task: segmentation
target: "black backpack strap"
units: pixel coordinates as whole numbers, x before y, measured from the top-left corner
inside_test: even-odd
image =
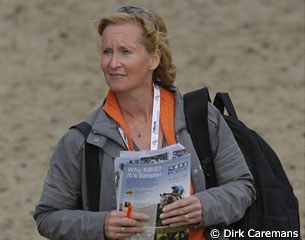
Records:
[[[214,100],[213,104],[215,105],[222,114],[223,115],[224,113],[225,108],[229,116],[233,117],[236,119],[238,119],[238,117],[231,99],[228,93],[226,92],[218,92],[215,97]]]
[[[217,186],[216,176],[211,145],[210,142],[208,126],[208,103],[210,100],[208,89],[206,87],[201,89],[197,90],[184,94],[184,109],[187,127],[188,130],[191,136],[192,141],[197,154],[200,160],[201,165],[204,172],[206,176],[206,184],[207,188],[209,188]]]
[[[99,155],[98,148],[95,146],[91,144],[87,143],[86,139],[91,131],[91,125],[86,122],[81,122],[71,127],[77,129],[84,135],[85,139],[85,164],[86,178],[86,182],[88,194],[88,198],[89,210],[94,211],[99,211],[100,194],[101,180],[101,170],[99,160]]]
[[[91,125],[86,122],[81,122],[71,127],[70,128],[70,129],[75,128],[79,130],[83,135],[86,139],[91,131],[91,127],[92,129]]]

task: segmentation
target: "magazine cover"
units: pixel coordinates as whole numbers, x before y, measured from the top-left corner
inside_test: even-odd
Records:
[[[185,226],[176,228],[172,228],[162,225],[159,217],[163,207],[175,201],[190,196],[190,166],[191,162],[189,154],[185,154],[185,151],[179,151],[180,154],[175,154],[175,158],[170,160],[155,161],[158,157],[147,158],[141,163],[133,163],[133,161],[129,161],[124,164],[120,164],[120,168],[118,192],[118,210],[126,211],[129,205],[132,205],[133,211],[146,212],[150,217],[150,219],[144,223],[145,231],[144,233],[133,236],[129,239],[145,239],[150,240],[175,239],[179,240],[188,239],[188,230]]]
[[[150,151],[146,150],[140,151],[122,151],[120,152],[120,156],[116,158],[114,162],[115,168],[115,181],[117,200],[117,207],[119,204],[119,199],[118,188],[120,177],[120,176],[122,169],[122,165],[127,164],[140,164],[144,163],[148,164],[157,163],[168,160],[174,159],[186,154],[186,150],[184,146],[179,143],[172,145],[156,150]]]

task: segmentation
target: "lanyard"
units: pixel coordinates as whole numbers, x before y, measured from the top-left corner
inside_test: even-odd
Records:
[[[153,85],[154,89],[153,104],[153,109],[151,127],[151,139],[150,150],[157,150],[158,148],[159,135],[160,121],[160,90],[158,85],[154,84]],[[118,129],[123,140],[128,149],[130,150],[128,143],[127,135],[121,127],[122,126],[118,126]]]

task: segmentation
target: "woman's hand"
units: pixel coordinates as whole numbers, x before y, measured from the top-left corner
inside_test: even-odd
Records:
[[[175,227],[179,226],[192,224],[196,224],[200,222],[202,218],[202,205],[200,201],[196,196],[192,195],[192,196],[179,200],[176,201],[168,205],[163,208],[163,212],[160,216],[163,225],[170,225],[170,227]]]
[[[104,225],[104,233],[106,238],[109,239],[113,239],[126,238],[133,234],[144,232],[144,229],[142,221],[148,220],[149,216],[143,213],[132,212],[130,218],[126,218],[125,216],[125,212],[119,211],[111,211],[106,217]]]

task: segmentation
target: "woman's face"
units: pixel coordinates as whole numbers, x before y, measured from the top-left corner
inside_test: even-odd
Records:
[[[105,76],[106,81],[110,88],[115,92],[122,92],[131,91],[135,89],[151,87],[152,77],[152,69],[156,68],[160,60],[159,52],[151,53],[148,52],[142,42],[143,38],[143,31],[140,25],[132,23],[127,23],[120,25],[114,25],[112,24],[106,27],[101,38],[102,43],[101,68]]]

